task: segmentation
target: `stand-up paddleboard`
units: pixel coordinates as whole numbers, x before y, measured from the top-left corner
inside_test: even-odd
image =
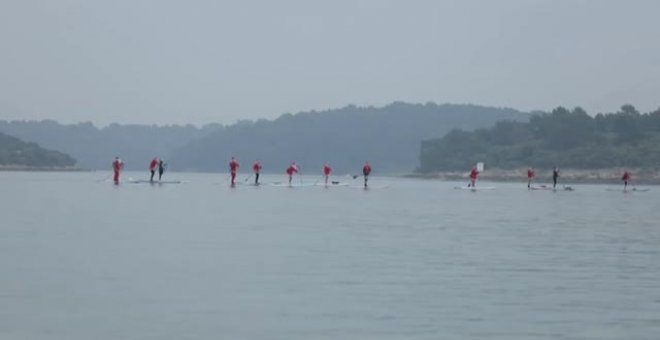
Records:
[[[279,187],[288,187],[293,188],[306,187],[310,187],[315,185],[312,183],[293,183],[293,182],[289,184],[288,182],[272,182],[274,183],[269,183],[270,186]]]
[[[532,190],[536,190],[555,191],[561,190],[566,191],[575,191],[573,190],[575,189],[570,186],[564,186],[556,188],[551,187],[553,186],[543,185],[539,185],[541,186],[532,186],[527,189]]]
[[[126,182],[134,184],[181,184],[182,182],[178,180],[173,180],[165,181],[161,180],[161,181],[156,180],[152,181],[148,180],[136,180],[130,179]]]
[[[454,187],[454,189],[465,190],[477,191],[486,190],[494,190],[495,188],[496,187],[484,186],[479,186],[473,187],[464,186],[460,187]]]
[[[608,191],[623,192],[647,192],[651,189],[637,189],[639,188],[622,189],[609,188],[605,189]]]
[[[235,185],[240,186],[259,186],[266,185],[266,183],[264,182],[259,182],[258,184],[253,182],[241,182],[237,181],[236,180]],[[231,185],[231,183],[228,184]]]
[[[370,184],[366,187],[363,186],[365,185],[358,185],[360,186],[355,185],[347,186],[350,188],[354,189],[373,190],[377,190],[389,188],[389,185],[372,185]]]
[[[348,186],[349,184],[345,182],[333,181],[332,182],[328,182],[327,184],[323,182],[315,183],[316,186],[329,187]]]

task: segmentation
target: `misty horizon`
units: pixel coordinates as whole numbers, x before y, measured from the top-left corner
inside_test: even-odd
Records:
[[[457,2],[449,1],[422,1],[410,3],[369,0],[314,4],[291,0],[274,3],[235,3],[200,1],[191,4],[172,1],[118,1],[109,3],[70,0],[54,2],[21,1],[0,3],[0,39],[4,42],[0,63],[0,120],[54,120],[65,123],[91,122],[102,127],[113,122],[124,124],[231,124],[240,120],[273,119],[284,113],[340,108],[348,105],[382,106],[395,101],[415,103],[467,103],[529,111],[580,106],[590,113],[613,112],[628,102],[644,113],[659,108],[660,79],[658,33],[654,23],[660,4],[654,1],[532,1],[518,0]]]
[[[114,121],[104,124],[100,124],[91,120],[71,122],[49,118],[37,119],[5,119],[0,117],[0,119],[9,122],[28,122],[53,121],[60,124],[66,125],[91,124],[95,127],[101,129],[113,125],[117,125],[128,126],[132,125],[139,126],[157,126],[161,127],[170,126],[192,126],[196,128],[200,128],[213,125],[232,126],[243,122],[274,121],[285,115],[293,115],[313,113],[329,113],[353,107],[359,109],[381,109],[395,104],[418,105],[455,106],[470,106],[518,111],[522,113],[548,113],[557,108],[562,107],[569,109],[577,108],[579,107],[585,109],[581,106],[569,107],[559,105],[549,109],[527,110],[523,110],[512,107],[502,107],[476,104],[472,103],[437,103],[428,101],[424,103],[412,103],[400,101],[395,101],[384,105],[372,105],[362,106],[350,104],[341,107],[322,109],[323,110],[313,109],[304,111],[292,112],[285,112],[273,117],[266,118],[242,119],[238,119],[232,122],[227,122],[213,121],[202,123],[187,122],[177,123],[134,122],[124,122]],[[646,111],[641,110],[633,104],[625,103],[615,109],[605,112],[590,112],[585,110],[587,114],[593,117],[599,114],[612,114],[619,111],[623,105],[631,105],[637,109],[642,115],[660,110],[660,107],[652,110]]]

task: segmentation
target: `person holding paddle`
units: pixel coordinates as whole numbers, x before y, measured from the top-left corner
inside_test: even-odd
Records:
[[[153,182],[153,180],[156,170],[157,169],[159,165],[159,161],[158,157],[154,157],[151,161],[149,165],[150,174],[151,174],[150,178],[150,182]]]
[[[560,171],[558,167],[554,167],[553,172],[552,179],[553,177],[553,190],[557,188],[556,187],[557,181],[560,176]]]
[[[288,181],[290,187],[292,183],[292,179],[294,172],[296,175],[299,171],[298,167],[295,162],[292,162],[290,166],[286,169],[286,173],[288,174]]]
[[[624,172],[622,176],[621,180],[624,181],[624,191],[628,190],[627,189],[628,182],[631,181],[632,177],[631,173],[627,170],[624,170]]]
[[[535,173],[534,169],[530,167],[527,171],[528,185],[528,189],[531,189],[531,183],[535,176]]]
[[[332,169],[330,165],[327,162],[324,164],[323,171],[325,179],[325,184],[327,187],[328,183],[329,175],[332,173]]]
[[[115,157],[115,160],[113,161],[112,166],[114,174],[114,183],[115,185],[119,185],[120,178],[120,174],[124,167],[124,163],[123,162],[119,157]]]
[[[477,168],[476,166],[473,166],[470,172],[469,176],[470,180],[470,184],[467,186],[470,187],[475,188],[476,184],[476,181],[480,173]]]
[[[159,176],[158,180],[161,181],[162,177],[162,176],[164,172],[167,167],[167,163],[165,163],[165,161],[161,159],[159,159],[158,166],[158,170]]]
[[[362,170],[363,171],[364,181],[364,188],[367,188],[368,186],[368,178],[372,170],[371,166],[370,166],[369,162],[365,162],[365,163]]]
[[[261,165],[259,160],[257,160],[253,165],[253,171],[255,175],[255,185],[259,185],[259,180],[260,172],[262,168],[262,165]]]
[[[240,166],[238,162],[235,158],[236,157],[231,157],[231,160],[229,164],[231,177],[231,186],[235,186],[235,180],[237,173],[238,170]]]

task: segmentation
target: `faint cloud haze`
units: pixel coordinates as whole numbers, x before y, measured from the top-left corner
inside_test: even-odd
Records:
[[[231,122],[241,119],[273,118],[284,112],[341,107],[347,105],[383,105],[393,101],[470,103],[511,107],[523,110],[548,110],[559,105],[584,107],[591,114],[614,111],[624,103],[632,103],[642,112],[657,109],[660,90],[660,34],[656,22],[660,1],[630,1],[598,0],[570,1],[539,0],[461,1],[390,1],[374,0],[318,2],[285,0],[281,1],[87,1],[83,0],[37,1],[2,1],[0,5],[0,119],[52,119],[64,122],[91,121],[101,125],[112,122],[153,124]]]

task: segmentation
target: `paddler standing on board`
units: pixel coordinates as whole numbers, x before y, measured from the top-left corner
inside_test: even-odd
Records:
[[[257,160],[253,165],[253,170],[255,177],[255,185],[259,185],[259,182],[260,172],[262,168],[262,165],[261,165],[259,160]]]
[[[112,164],[112,166],[114,174],[114,184],[118,186],[120,179],[120,174],[123,169],[124,165],[123,161],[118,157],[115,157],[115,159]]]
[[[371,166],[370,166],[369,162],[365,162],[365,163],[362,170],[364,178],[364,188],[367,188],[368,186],[368,178],[372,170]]]
[[[151,161],[149,165],[150,175],[150,182],[153,182],[156,170],[159,166],[160,161],[159,161],[158,157],[154,157]]]
[[[159,176],[158,180],[161,181],[162,177],[162,176],[164,172],[167,167],[167,163],[164,160],[160,159],[158,163],[158,170]]]
[[[286,169],[286,173],[288,174],[288,179],[289,187],[290,185],[291,187],[293,174],[297,174],[299,171],[298,167],[295,162],[292,162],[290,166]]]
[[[552,179],[553,177],[553,190],[557,188],[556,187],[557,181],[560,176],[560,171],[558,167],[554,167],[553,172]]]
[[[531,183],[532,181],[535,177],[535,173],[534,169],[530,167],[527,171],[528,185],[528,189],[531,189]]]
[[[480,172],[478,171],[477,166],[473,166],[471,170],[469,175],[470,179],[470,184],[467,186],[470,187],[475,188],[477,179],[479,175]]]
[[[235,180],[237,173],[238,170],[240,166],[238,162],[235,158],[236,157],[231,157],[231,160],[229,164],[230,169],[231,181],[231,185],[232,187],[235,186]]]
[[[627,189],[628,182],[631,181],[632,177],[630,172],[628,170],[624,170],[624,172],[621,178],[622,181],[624,181],[624,191],[628,190]]]
[[[323,169],[323,173],[325,178],[325,184],[327,187],[329,177],[332,172],[332,169],[330,165],[326,162],[324,165]]]

